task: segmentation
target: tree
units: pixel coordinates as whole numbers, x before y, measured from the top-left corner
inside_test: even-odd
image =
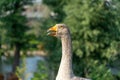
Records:
[[[5,30],[5,32],[4,36],[6,36],[4,42],[12,46],[13,49],[14,47],[14,55],[13,68],[13,72],[17,71],[16,70],[16,67],[19,65],[20,61],[20,51],[27,41],[28,39],[27,35],[25,34],[26,32],[29,28],[26,24],[27,20],[25,16],[22,15],[22,13],[24,10],[24,5],[29,4],[31,4],[31,1],[29,0],[12,0],[4,1],[6,0],[1,0],[0,3],[0,15],[1,13],[0,19],[3,24],[2,26]]]
[[[106,70],[106,65],[109,65],[109,62],[112,60],[116,59],[116,58],[118,54],[118,46],[120,38],[119,36],[120,34],[120,26],[119,28],[120,18],[118,12],[119,11],[117,6],[115,3],[114,7],[111,3],[111,5],[107,7],[104,0],[91,0],[93,1],[87,0],[71,0],[64,8],[65,14],[66,12],[66,17],[64,21],[70,28],[72,32],[73,53],[74,53],[74,62],[76,63],[74,67],[75,71],[78,75],[87,76],[88,76],[92,75],[91,78],[93,78],[93,80],[113,80],[113,77],[109,70]],[[104,70],[106,74],[102,74]],[[81,71],[81,73],[76,72],[78,71]],[[97,74],[99,75],[94,75],[94,77],[93,74]],[[120,3],[118,0],[117,2],[120,4]],[[115,5],[117,7],[115,8],[114,8]],[[98,70],[98,72],[95,71]]]

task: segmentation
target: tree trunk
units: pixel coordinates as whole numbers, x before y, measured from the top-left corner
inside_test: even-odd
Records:
[[[17,66],[19,66],[20,60],[20,44],[16,43],[15,45],[14,56],[13,67],[12,71],[13,69],[13,74],[16,70]]]

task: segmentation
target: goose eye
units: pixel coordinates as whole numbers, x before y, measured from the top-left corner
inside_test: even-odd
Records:
[[[60,28],[63,28],[63,26],[60,26]]]

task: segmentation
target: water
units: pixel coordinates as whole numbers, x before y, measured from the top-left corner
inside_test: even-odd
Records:
[[[25,61],[26,65],[26,67],[25,74],[23,75],[27,76],[27,80],[31,80],[32,76],[33,78],[34,72],[38,71],[37,70],[37,67],[38,61],[43,60],[44,60],[44,58],[39,56],[33,56],[31,57],[26,57]],[[5,74],[11,72],[12,72],[12,64],[8,64],[4,62],[7,61],[7,58],[3,57],[2,58],[2,72]],[[24,79],[23,78],[23,80],[24,80]]]

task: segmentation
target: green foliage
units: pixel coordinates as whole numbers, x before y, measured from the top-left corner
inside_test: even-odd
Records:
[[[76,59],[81,62],[77,62],[75,58],[74,61],[74,62],[78,64],[81,63],[79,66],[82,72],[83,73],[79,74],[84,76],[88,74],[92,75],[96,73],[97,72],[91,71],[93,72],[89,72],[89,68],[90,69],[94,66],[95,66],[94,69],[98,70],[100,73],[97,74],[100,75],[105,69],[105,65],[109,64],[109,62],[112,58],[114,60],[118,54],[118,46],[120,38],[119,36],[120,34],[120,29],[119,25],[120,18],[118,14],[118,10],[116,9],[110,8],[106,8],[104,4],[104,0],[92,1],[86,0],[88,1],[78,0],[71,1],[73,0],[71,0],[69,4],[64,7],[64,10],[67,16],[66,17],[64,21],[70,28],[72,33],[73,53],[80,59]],[[91,76],[91,78],[98,77],[94,79],[100,80],[98,79],[102,77],[103,77],[103,80],[110,80],[112,75],[107,75],[108,71],[106,69],[106,74],[104,74],[108,76],[101,75],[101,76],[96,76],[98,75]],[[99,67],[94,64],[95,61],[98,61],[99,65]],[[93,62],[89,61],[93,58]],[[79,71],[77,67],[75,71]],[[111,6],[112,8],[112,5]],[[102,67],[104,68],[101,68]]]
[[[93,62],[94,66],[91,67],[91,69],[92,73],[88,75],[93,79],[91,80],[114,80],[115,79],[111,73],[111,71],[107,69],[105,65],[98,65],[97,62],[96,64],[94,60]],[[96,69],[96,67],[97,67],[97,68]]]
[[[38,65],[38,69],[36,73],[35,71],[34,78],[31,79],[34,80],[48,80],[48,70],[47,65],[45,61],[40,61]]]
[[[23,11],[23,6],[26,4],[31,4],[32,3],[31,0],[6,0],[8,1],[4,0],[1,0],[0,3],[0,11],[1,9],[0,13],[6,15],[3,13],[6,13],[6,11],[12,11],[12,13],[18,11],[16,12],[21,12],[22,9]]]
[[[24,42],[25,44],[29,39],[27,33],[26,35],[26,31],[30,30],[28,29],[30,28],[26,25],[27,21],[26,17],[22,15],[22,13],[24,10],[23,6],[27,4],[31,4],[30,1],[31,0],[12,0],[4,1],[6,0],[1,0],[0,3],[0,15],[1,13],[0,18],[0,22],[2,23],[0,27],[2,28],[0,28],[2,32],[1,38],[2,42],[2,43],[11,44],[13,45],[17,43],[18,44],[20,44],[20,46],[25,46]]]
[[[28,28],[29,27],[25,26],[25,21],[26,23],[25,18],[25,17],[15,14],[8,16],[4,18],[5,25],[4,23],[4,25],[6,29],[6,33],[7,39],[8,37],[10,41],[9,42],[13,43],[13,44],[17,42],[21,43],[25,42],[25,33]],[[18,19],[19,17],[19,21]]]

